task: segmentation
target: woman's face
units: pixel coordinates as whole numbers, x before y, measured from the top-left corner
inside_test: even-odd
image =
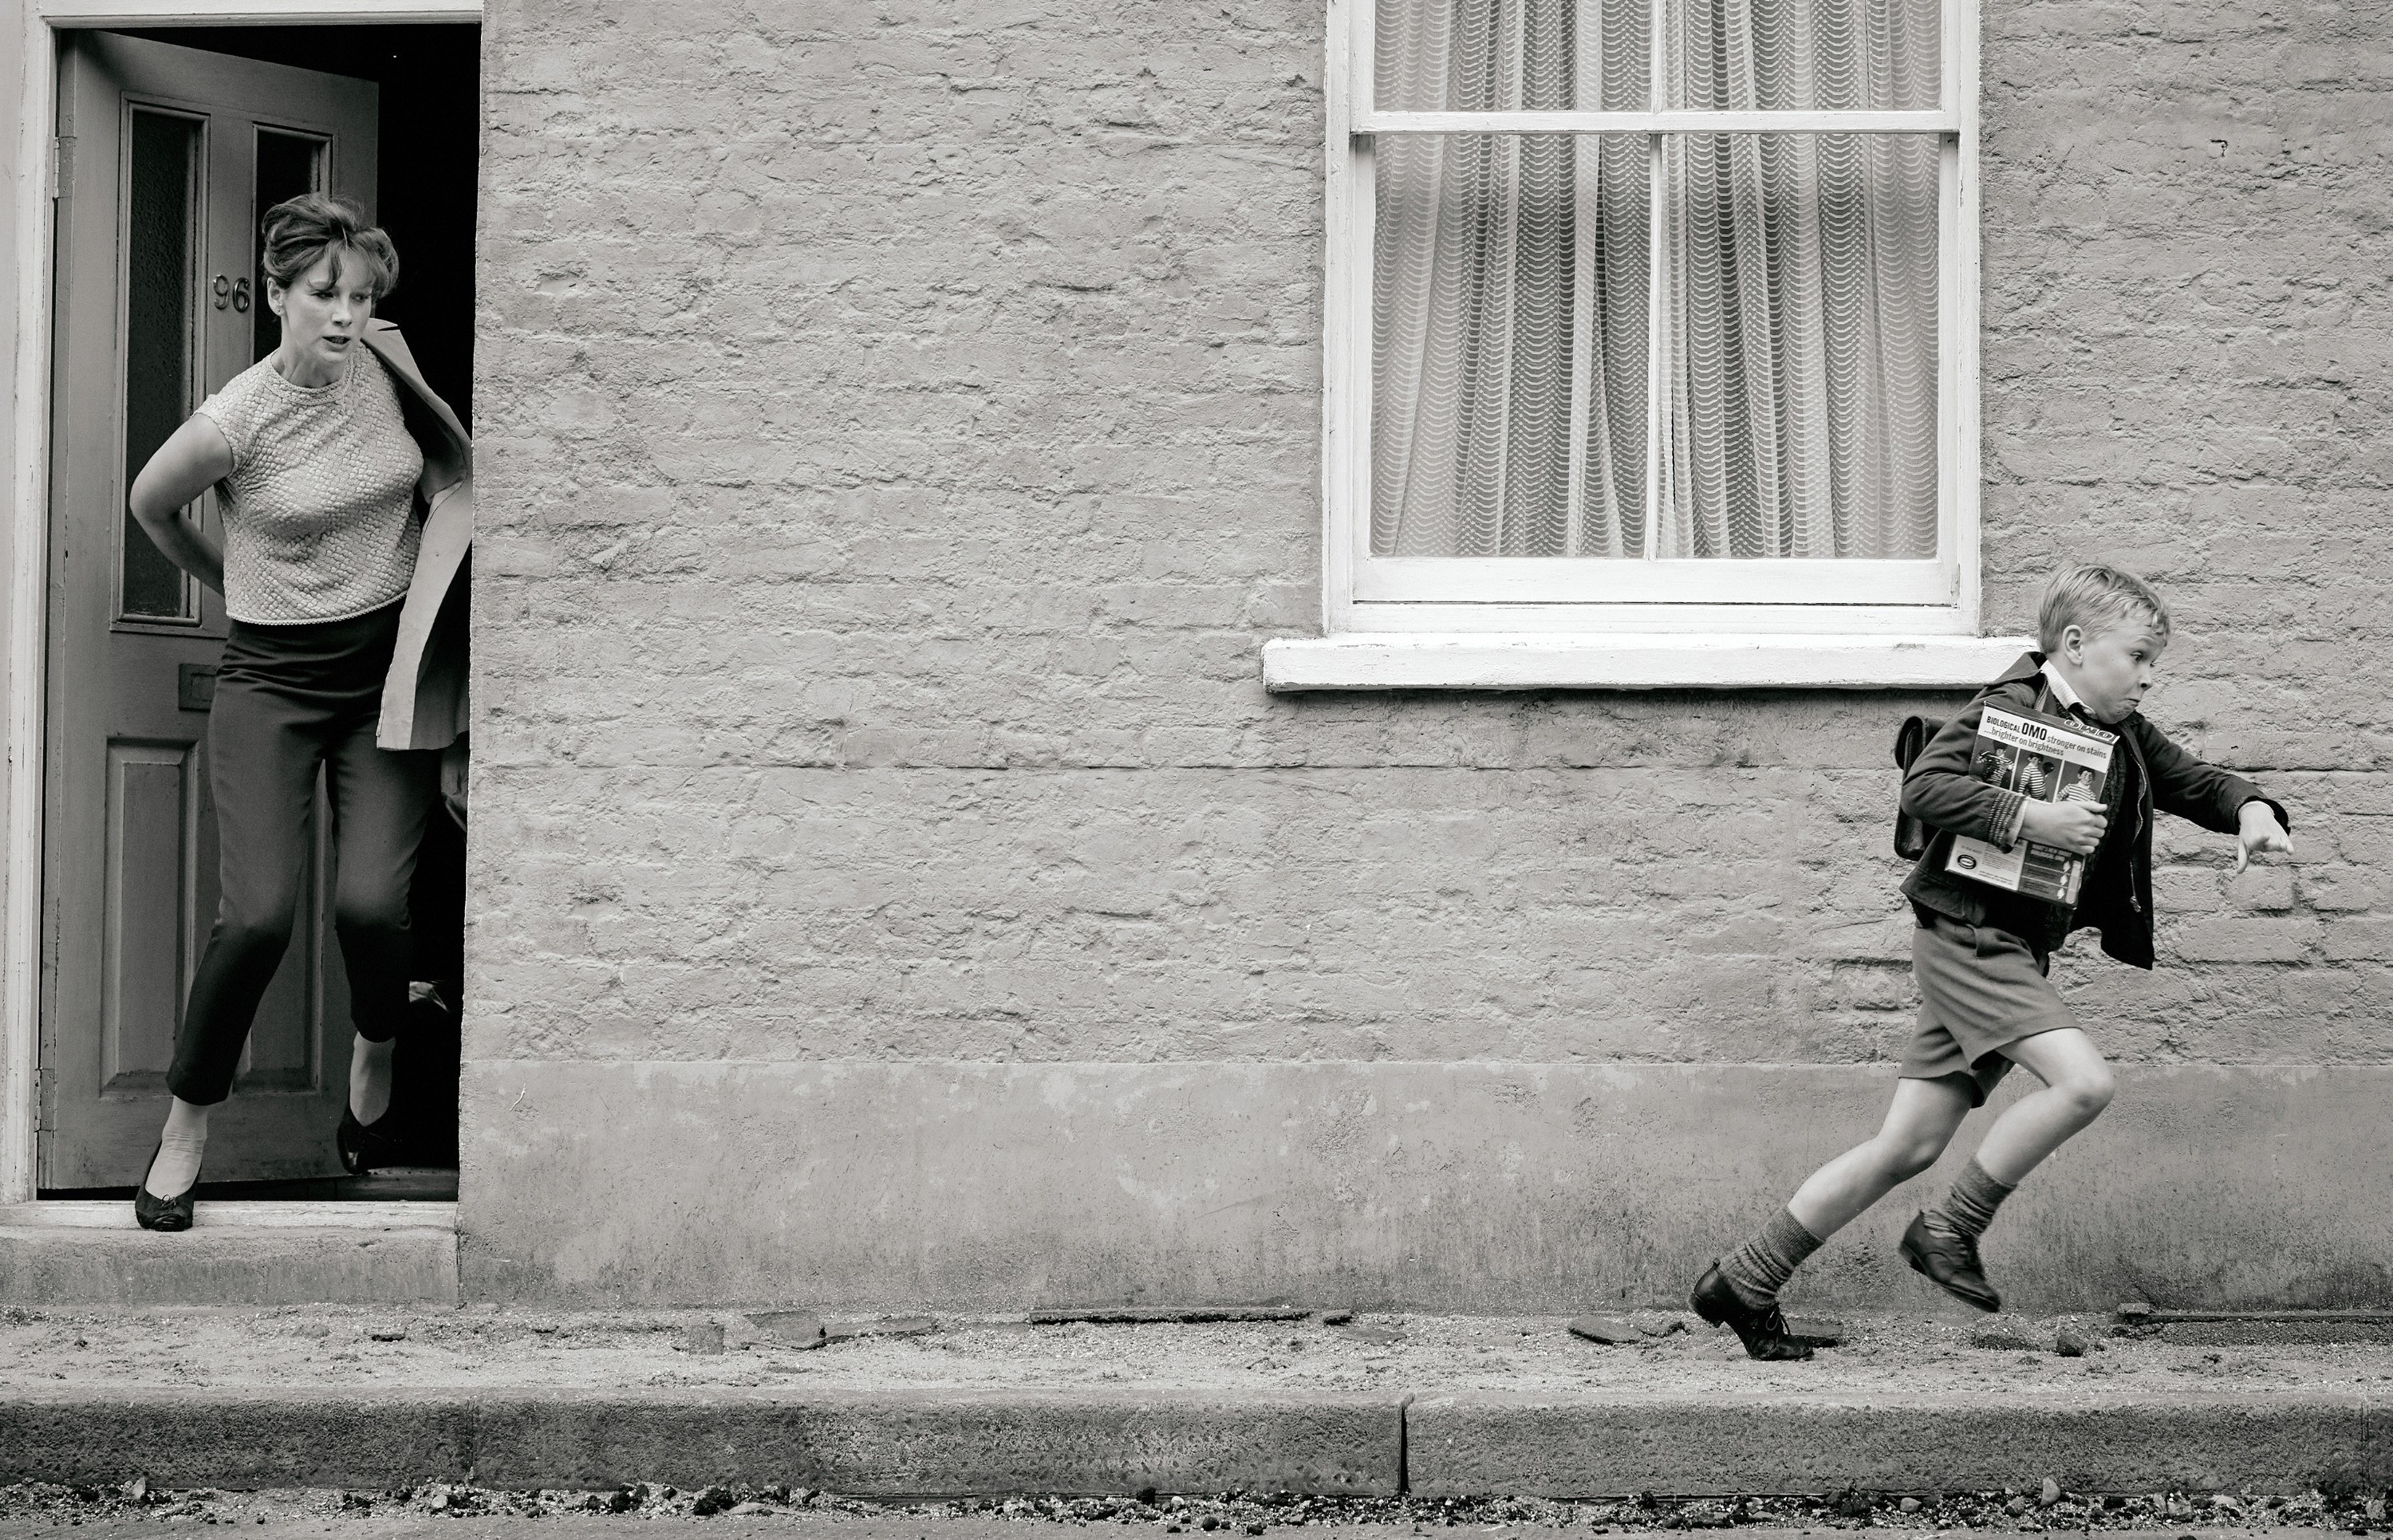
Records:
[[[316,263],[287,288],[268,279],[268,303],[281,320],[283,346],[294,361],[309,371],[338,378],[373,312],[381,274],[373,260],[350,247],[328,247]]]

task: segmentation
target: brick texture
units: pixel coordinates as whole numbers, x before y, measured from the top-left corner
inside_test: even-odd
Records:
[[[1899,1054],[1914,1000],[1890,830],[1894,724],[1954,698],[1824,694],[1267,697],[1258,647],[1318,626],[1323,7],[1319,1],[834,4],[493,0],[488,10],[479,384],[482,499],[470,1059],[1505,1060],[1863,1064]],[[2164,585],[2179,622],[2151,714],[2191,748],[2258,776],[2295,810],[2298,864],[2230,880],[2230,842],[2180,824],[2162,830],[2162,971],[2142,975],[2072,948],[2065,987],[2123,1059],[2184,1063],[2386,1063],[2393,856],[2393,528],[2380,515],[2393,460],[2393,277],[2381,237],[2393,216],[2393,23],[2378,7],[1988,2],[1983,14],[1984,553],[1990,625],[2019,631],[2054,563],[2122,557]]]

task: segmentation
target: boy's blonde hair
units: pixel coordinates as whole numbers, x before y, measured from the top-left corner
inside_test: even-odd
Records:
[[[2171,618],[2165,602],[2151,585],[2134,573],[2106,564],[2089,563],[2058,573],[2047,585],[2039,609],[2038,636],[2040,649],[2048,655],[2058,649],[2066,627],[2077,624],[2090,639],[2134,620],[2148,622],[2165,641],[2171,631]]]

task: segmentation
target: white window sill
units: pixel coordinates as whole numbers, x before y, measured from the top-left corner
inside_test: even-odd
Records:
[[[1262,663],[1265,686],[1273,692],[1394,689],[1516,690],[1563,688],[1631,689],[1819,688],[1847,690],[1976,687],[1998,676],[2034,643],[2020,637],[1754,634],[1587,634],[1453,635],[1354,633],[1320,638],[1275,639],[1263,645]]]

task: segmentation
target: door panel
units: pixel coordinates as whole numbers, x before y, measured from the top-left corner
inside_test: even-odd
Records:
[[[109,745],[105,885],[102,1085],[109,1089],[131,1089],[145,1076],[151,1090],[162,1084],[173,1054],[175,1022],[192,959],[190,870],[197,832],[196,755],[189,744],[140,744],[112,742]]]
[[[365,82],[103,33],[72,34],[62,53],[59,132],[65,162],[59,225],[52,507],[53,560],[46,838],[41,1186],[56,1189],[132,1184],[154,1143],[180,1008],[216,914],[217,843],[205,738],[210,688],[227,629],[220,598],[166,564],[124,506],[132,476],[202,398],[273,348],[280,333],[263,302],[256,218],[296,190],[329,187],[373,209],[376,87]],[[330,855],[320,837],[304,880],[301,921],[259,1015],[230,1100],[214,1115],[206,1176],[211,1181],[326,1175],[338,1170],[330,1132],[344,1102],[349,1017],[329,918]],[[320,790],[314,828],[329,828]],[[213,492],[199,512],[213,524]]]

